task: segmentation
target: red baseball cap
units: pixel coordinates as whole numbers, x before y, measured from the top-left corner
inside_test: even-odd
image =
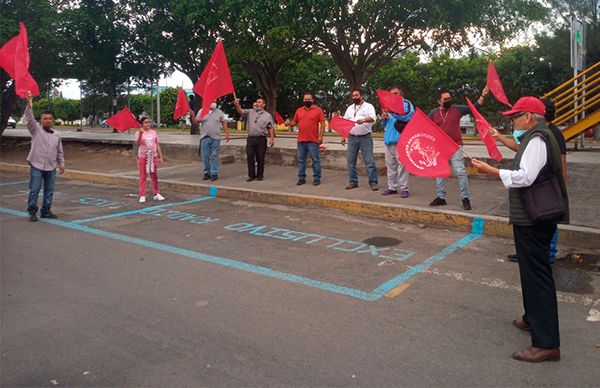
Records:
[[[539,99],[535,97],[531,96],[527,96],[519,99],[514,105],[511,110],[501,113],[506,116],[511,116],[521,112],[525,112],[537,114],[544,115],[546,108],[543,102]]]

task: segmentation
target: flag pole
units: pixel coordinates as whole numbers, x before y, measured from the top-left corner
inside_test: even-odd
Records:
[[[473,159],[474,159],[462,146],[460,147],[459,147],[466,156],[472,160]]]

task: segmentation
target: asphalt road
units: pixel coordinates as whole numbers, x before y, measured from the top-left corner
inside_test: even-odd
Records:
[[[207,197],[168,193],[166,201],[138,204],[133,187],[111,187],[59,179],[53,208],[60,220],[31,223],[25,219],[27,184],[24,176],[0,175],[1,278],[0,379],[1,386],[465,386],[599,386],[600,376],[600,276],[557,266],[562,360],[558,363],[526,364],[511,360],[510,353],[530,345],[529,336],[512,327],[511,321],[522,313],[517,265],[504,260],[513,249],[511,241],[325,212],[221,199],[218,195]]]

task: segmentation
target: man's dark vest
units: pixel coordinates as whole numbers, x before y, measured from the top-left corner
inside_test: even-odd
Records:
[[[548,128],[545,122],[541,122],[527,131],[521,138],[521,142],[513,163],[511,170],[519,170],[522,156],[528,144],[535,136],[540,136],[547,146],[547,161],[545,166],[540,172],[540,174],[551,175],[555,175],[557,178],[562,191],[566,209],[565,217],[555,223],[565,224],[569,223],[568,197],[565,183],[563,178],[561,156],[560,150],[557,142],[552,133]],[[509,196],[510,222],[517,225],[533,225],[533,222],[529,220],[523,206],[522,193],[523,188],[509,188]]]

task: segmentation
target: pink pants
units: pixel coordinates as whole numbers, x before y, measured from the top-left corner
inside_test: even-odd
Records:
[[[139,173],[139,196],[146,196],[146,184],[147,176],[146,163],[147,161],[146,156],[138,156],[137,162]],[[157,172],[158,166],[158,160],[157,156],[154,156],[153,161],[154,168],[154,172],[150,173],[151,180],[153,193],[155,195],[159,193],[158,182],[158,176]]]

